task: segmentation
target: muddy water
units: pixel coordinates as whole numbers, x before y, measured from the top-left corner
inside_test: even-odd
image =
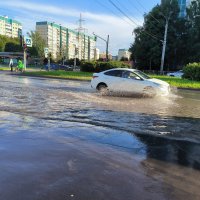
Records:
[[[133,199],[199,199],[200,195],[199,190],[200,182],[196,179],[200,174],[200,91],[174,90],[168,97],[145,98],[101,96],[91,89],[88,82],[52,80],[10,76],[1,73],[0,78],[0,136],[1,168],[5,173],[0,174],[0,193],[4,199],[10,199],[17,194],[17,188],[22,191],[17,199],[57,199],[73,198],[80,199]],[[20,180],[25,174],[29,177],[26,181]],[[33,187],[32,193],[23,190],[24,185],[28,191]],[[34,180],[31,176],[34,172],[38,174]],[[3,186],[4,181],[8,181],[11,183]],[[67,163],[65,167],[58,163]],[[15,185],[20,182],[21,187]],[[86,187],[92,183],[93,187]],[[48,168],[44,163],[48,163]],[[124,185],[123,189],[120,184]]]

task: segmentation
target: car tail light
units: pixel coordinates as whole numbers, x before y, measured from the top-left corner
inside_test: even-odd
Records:
[[[98,78],[98,76],[93,76],[93,79]]]

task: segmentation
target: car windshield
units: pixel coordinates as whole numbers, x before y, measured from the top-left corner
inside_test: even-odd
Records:
[[[151,79],[151,77],[150,77],[141,71],[137,70],[138,71],[134,71],[137,75],[144,79]]]

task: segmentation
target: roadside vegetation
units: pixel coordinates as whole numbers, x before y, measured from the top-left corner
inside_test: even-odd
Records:
[[[10,70],[10,67],[0,67],[0,71],[6,71]]]
[[[22,52],[23,50],[22,46],[20,46],[20,42],[18,38],[11,38],[6,36],[0,35],[0,52]]]
[[[137,68],[143,70],[151,70],[160,71],[160,60],[162,52],[162,44],[159,40],[163,40],[163,36],[165,29],[166,22],[166,18],[170,17],[169,21],[167,43],[165,59],[165,64],[164,71],[175,71],[180,69],[189,63],[200,62],[200,0],[191,1],[190,5],[187,9],[187,15],[184,19],[179,16],[180,11],[177,0],[172,0],[170,1],[162,1],[163,3],[155,6],[149,13],[145,14],[144,18],[144,22],[143,26],[137,27],[134,31],[135,38],[130,48],[132,55],[132,59],[136,61]]]
[[[52,78],[71,79],[76,80],[81,80],[90,81],[92,77],[92,73],[86,72],[81,72],[67,71],[63,71],[59,70],[61,71],[43,71],[29,72],[25,72],[23,73],[24,75],[33,76],[45,77]]]
[[[52,78],[70,79],[77,80],[81,80],[90,81],[92,78],[92,72],[82,72],[64,71],[39,71],[35,72],[25,72],[24,75],[30,76],[34,76]],[[200,81],[194,81],[186,79],[176,78],[178,77],[172,77],[160,75],[149,75],[153,78],[156,78],[167,82],[173,87],[189,89],[200,89]]]
[[[97,71],[103,71],[99,69],[100,65],[104,70],[112,68],[116,68],[119,64],[118,62],[110,62],[113,64],[111,64],[107,62],[103,63],[103,62],[98,63],[98,64],[94,62],[84,62],[81,66],[82,70],[84,69],[85,71],[65,71],[61,70],[47,71],[41,71],[38,67],[38,69],[31,68],[27,68],[27,71],[23,73],[23,75],[30,76],[44,77],[51,78],[67,79],[78,80],[90,81],[92,78],[92,74]],[[200,63],[194,63],[192,64],[188,64],[184,69],[185,75],[183,76],[188,78],[187,79],[185,78],[181,79],[181,78],[165,76],[161,75],[149,75],[153,78],[156,78],[167,82],[173,87],[191,89],[200,89],[200,77]],[[0,71],[3,70],[10,70],[10,68],[5,66],[0,66]],[[127,68],[127,64],[123,66]]]
[[[200,81],[200,63],[190,63],[184,67],[183,70],[184,73],[183,78],[189,79],[192,80]]]
[[[108,70],[114,68],[130,68],[130,65],[124,62],[120,61],[114,61],[104,62],[95,61],[91,62],[81,62],[80,67],[81,71],[88,72],[98,72]]]
[[[170,86],[179,88],[188,89],[200,89],[200,81],[194,81],[186,79],[178,78],[179,77],[174,77],[159,75],[151,75],[152,78],[156,78],[167,82],[171,85]]]

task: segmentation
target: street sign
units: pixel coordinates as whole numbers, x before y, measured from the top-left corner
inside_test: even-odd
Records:
[[[29,37],[24,37],[24,41],[27,47],[32,47],[32,39]]]
[[[49,53],[49,49],[48,48],[44,48],[45,59],[46,58],[47,58]]]

